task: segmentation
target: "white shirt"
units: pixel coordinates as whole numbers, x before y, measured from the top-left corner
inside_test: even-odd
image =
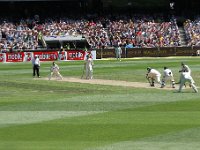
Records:
[[[184,72],[189,72],[187,73],[191,74],[191,70],[188,65],[183,65],[181,70],[179,71]]]
[[[52,73],[54,71],[59,71],[59,66],[56,64],[52,66],[51,69]]]
[[[194,83],[194,81],[192,77],[189,72],[182,72],[181,75],[181,80],[189,80],[193,85]]]
[[[94,68],[92,68],[93,66],[93,62],[92,58],[88,58],[86,61],[86,69],[89,69],[90,71]]]
[[[34,59],[34,65],[36,65],[40,66],[40,62],[39,58],[35,58],[37,59]]]
[[[174,75],[173,74],[171,70],[169,69],[165,69],[163,73],[164,78],[165,77],[169,77]]]
[[[148,72],[148,77],[150,77],[153,78],[151,77],[161,76],[160,72],[155,69],[151,69],[149,73]]]

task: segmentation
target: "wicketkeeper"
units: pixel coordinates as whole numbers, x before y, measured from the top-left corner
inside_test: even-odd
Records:
[[[52,77],[55,77],[61,80],[63,79],[63,78],[59,71],[59,66],[54,62],[53,62],[51,67],[50,70],[51,72],[49,76],[49,80],[51,80]]]

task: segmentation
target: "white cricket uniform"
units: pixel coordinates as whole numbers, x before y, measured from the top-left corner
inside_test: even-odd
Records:
[[[180,81],[179,90],[177,91],[181,92],[182,88],[186,82],[189,82],[191,86],[196,93],[198,92],[198,91],[197,87],[193,84],[195,83],[191,75],[190,76],[190,72],[182,72],[181,74]]]
[[[89,58],[85,60],[85,64],[86,74],[86,79],[92,79],[93,77],[93,67],[94,63],[93,65],[93,59],[91,58]]]
[[[58,77],[59,79],[63,79],[63,78],[59,71],[59,66],[56,64],[55,64],[51,66],[50,70],[51,72],[49,76],[49,80],[53,77]]]
[[[164,70],[163,73],[162,83],[161,87],[164,87],[167,80],[168,81],[169,80],[170,81],[173,88],[174,88],[175,83],[172,71],[170,70],[172,69],[168,69],[168,68]]]
[[[180,71],[178,72],[188,72],[191,76],[191,70],[188,65],[183,65]]]
[[[121,58],[122,50],[120,46],[119,46],[115,48],[115,50],[117,61],[118,59],[121,60]]]
[[[152,80],[152,81],[156,80],[157,82],[161,84],[161,79],[160,81],[161,76],[160,72],[155,69],[151,69],[150,72],[147,73],[147,78],[153,79]]]
[[[188,65],[184,65],[186,64],[182,65],[181,71],[180,69],[179,72],[188,72],[191,76],[191,70]],[[179,82],[180,84],[181,77],[180,75],[180,79]]]

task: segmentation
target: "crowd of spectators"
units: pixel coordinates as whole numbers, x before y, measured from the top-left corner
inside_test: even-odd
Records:
[[[14,49],[22,50],[27,49],[37,49],[38,43],[38,39],[37,41],[38,36],[38,32],[35,28],[31,29],[28,25],[28,20],[22,20],[17,23],[10,22],[6,20],[2,20],[0,24],[0,49],[3,50],[10,50],[12,51]]]
[[[188,44],[187,42],[188,47],[189,46],[200,46],[200,17],[198,18],[194,21],[189,20],[189,18],[186,22],[185,20],[184,27],[185,31]]]
[[[110,48],[118,46],[122,46],[130,48],[135,47],[143,48],[160,47],[173,47],[180,46],[180,36],[176,19],[172,18],[167,21],[161,16],[136,15],[132,16],[124,15],[109,15],[102,17],[100,17],[94,14],[83,17],[79,17],[79,19],[71,18],[66,17],[57,19],[47,18],[43,21],[38,22],[34,19],[22,19],[18,22],[12,22],[8,20],[0,20],[0,49],[7,49],[11,50],[16,49],[22,50],[27,49],[37,49],[40,35],[48,37],[67,36],[71,35],[72,36],[82,35],[86,38],[91,48]],[[200,21],[193,21],[187,20],[184,25],[187,36],[188,41],[188,46],[195,45],[200,45],[200,35],[199,37],[200,29]]]
[[[180,40],[178,27],[176,23],[176,20],[171,20],[167,22],[165,22],[161,17],[159,21],[157,21],[150,17],[142,16],[141,18],[127,19],[122,19],[115,21],[110,22],[108,29],[111,36],[111,41],[114,46],[118,44],[116,43],[120,43],[123,45],[133,45],[133,47],[143,47],[147,48],[154,47],[164,47],[179,46],[180,44]]]
[[[93,16],[93,20],[89,19],[72,20],[67,18],[60,19],[59,22],[52,21],[44,23],[42,29],[43,27],[43,35],[48,36],[55,36],[62,35],[60,36],[71,35],[75,35],[80,34],[86,37],[91,48],[108,48],[117,46],[122,45],[120,46],[125,46],[129,45],[129,47],[159,47],[180,46],[180,40],[178,27],[175,20],[172,20],[168,22],[163,21],[161,17],[158,23],[150,16],[141,16],[137,15],[132,17],[128,17],[125,15],[109,15],[105,17],[99,17]]]

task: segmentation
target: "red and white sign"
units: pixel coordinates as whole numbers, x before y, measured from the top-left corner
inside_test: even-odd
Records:
[[[33,52],[24,52],[24,62],[29,61],[31,61],[33,57]]]
[[[85,51],[81,50],[70,50],[68,51],[67,52],[67,60],[84,60],[85,56],[86,52],[85,54]]]
[[[31,61],[33,57],[37,56],[35,55],[39,56],[40,61],[53,61],[58,60],[62,61],[69,60],[85,60],[85,58],[87,54],[91,54],[91,57],[94,59],[96,59],[96,51],[88,51],[88,52],[81,50],[71,50],[67,51],[63,51],[61,52],[55,51],[49,51],[41,52],[43,51],[37,52],[22,52],[4,53],[0,53],[0,62],[24,62]]]
[[[53,52],[46,51],[48,52],[35,52],[33,53],[33,57],[37,56],[35,55],[39,56],[40,61],[54,61],[58,59],[58,52],[56,51],[51,51]]]
[[[63,52],[58,52],[58,57],[60,61],[67,60],[67,52],[65,51],[61,51]]]
[[[6,62],[23,62],[24,54],[24,52],[18,52],[14,53],[6,53]]]
[[[6,54],[4,53],[0,53],[0,62],[5,62]]]

